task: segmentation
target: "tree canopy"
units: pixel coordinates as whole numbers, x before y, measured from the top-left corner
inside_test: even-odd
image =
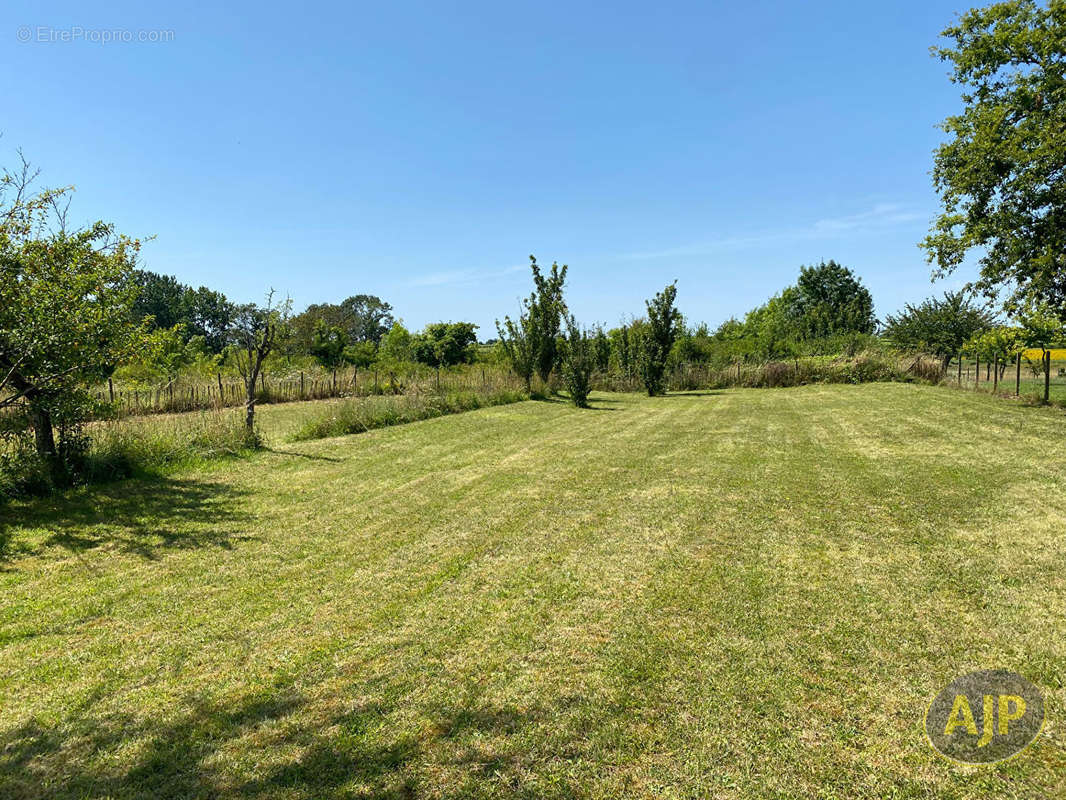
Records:
[[[946,364],[961,352],[964,343],[992,327],[995,322],[995,315],[986,304],[979,304],[970,294],[959,292],[946,292],[942,298],[930,298],[915,306],[908,303],[899,314],[886,316],[884,334],[885,338],[896,346],[904,349],[925,351],[938,356]]]
[[[27,411],[34,431],[37,452],[58,482],[68,477],[56,447],[53,422],[74,427],[88,417],[92,404],[90,388],[110,374],[121,360],[130,357],[143,342],[140,329],[131,322],[130,309],[136,290],[131,277],[140,242],[117,233],[113,225],[99,221],[79,230],[68,230],[62,204],[57,202],[68,190],[34,192],[31,186],[35,174],[24,161],[20,172],[0,175],[0,406],[22,405]]]
[[[971,251],[979,252],[980,277],[975,285],[990,297],[1006,289],[1007,310],[1014,311],[1028,300],[1039,302],[1062,318],[1066,316],[1066,187],[1062,178],[1066,163],[1066,4],[1052,1],[1047,7],[1032,0],[1012,0],[969,11],[941,34],[948,41],[933,52],[952,67],[951,80],[963,88],[964,111],[947,118],[942,126],[950,138],[936,150],[933,180],[944,207],[923,244],[937,277],[953,272]]]

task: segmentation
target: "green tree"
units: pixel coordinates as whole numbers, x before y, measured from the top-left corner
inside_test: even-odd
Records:
[[[309,352],[313,342],[315,327],[320,320],[330,327],[340,328],[344,333],[347,342],[351,345],[367,341],[376,348],[385,334],[390,330],[394,322],[391,305],[374,295],[359,294],[347,298],[338,304],[331,303],[311,304],[301,313],[294,316],[290,322],[285,344],[286,350],[292,354]],[[360,352],[365,352],[365,348],[360,348]]]
[[[396,366],[413,361],[412,340],[412,335],[402,323],[402,321],[395,321],[382,339],[379,346],[379,359],[384,363],[392,366]]]
[[[347,298],[341,302],[339,307],[342,313],[345,329],[350,342],[371,342],[376,346],[392,326],[395,320],[392,314],[392,306],[375,295],[359,294]]]
[[[135,270],[130,278],[138,290],[131,309],[135,321],[139,322],[146,317],[151,317],[154,325],[166,329],[188,322],[186,296],[189,288],[181,283],[173,276],[159,274],[144,270]]]
[[[345,363],[345,351],[348,346],[348,340],[344,329],[338,326],[330,326],[320,318],[316,323],[312,336],[310,353],[324,368],[334,370],[341,366]]]
[[[597,325],[595,331],[593,341],[594,361],[595,369],[602,373],[606,373],[609,368],[611,349],[611,343],[602,325]]]
[[[647,314],[647,327],[640,339],[640,346],[638,352],[638,363],[642,379],[649,396],[665,394],[664,378],[669,354],[680,327],[681,315],[675,305],[677,289],[675,281],[660,292],[651,300],[646,302]]]
[[[850,269],[831,260],[814,266],[801,267],[800,275],[794,288],[786,297],[787,311],[801,339],[812,339],[848,333],[872,334],[876,327],[872,296]]]
[[[78,426],[91,414],[93,403],[89,388],[108,376],[120,361],[133,356],[143,345],[143,329],[132,322],[131,308],[137,290],[131,278],[140,242],[118,234],[113,225],[98,221],[80,230],[67,230],[65,214],[57,212],[68,190],[33,190],[35,173],[23,159],[21,170],[0,175],[0,407],[20,406],[26,411],[33,429],[36,451],[56,483],[67,483],[72,476],[62,452],[66,432],[75,443]],[[57,446],[54,425],[61,425],[60,450]]]
[[[753,341],[755,353],[765,359],[779,358],[793,355],[796,350],[796,342],[799,337],[799,332],[795,323],[795,318],[789,311],[795,289],[790,287],[781,293],[773,296],[763,305],[747,313],[743,324],[745,337]]]
[[[1062,320],[1066,317],[1066,185],[1061,176],[1066,159],[1066,133],[1062,113],[1066,79],[1066,7],[1058,0],[1045,5],[1029,0],[1012,0],[969,11],[941,34],[948,42],[933,52],[952,67],[951,80],[963,88],[964,111],[947,118],[942,126],[950,138],[936,150],[933,179],[944,207],[923,244],[938,276],[954,272],[970,251],[979,251],[980,276],[976,286],[990,296],[1007,289],[1007,309],[1013,312],[1035,301]]]
[[[412,351],[415,359],[421,363],[436,367],[445,367],[465,363],[472,363],[475,357],[476,333],[477,325],[467,322],[458,322],[450,323],[440,322],[430,324],[412,341]]]
[[[939,357],[945,366],[954,358],[960,355],[964,343],[992,327],[995,322],[995,314],[985,305],[979,304],[966,292],[947,292],[942,299],[932,297],[917,306],[907,304],[900,313],[886,316],[883,335],[886,340],[900,349],[928,352]]]
[[[529,332],[534,335],[533,345],[535,353],[536,370],[543,382],[547,384],[551,373],[558,363],[558,340],[560,335],[561,323],[566,308],[563,297],[563,287],[568,268],[566,264],[561,267],[554,261],[547,275],[543,274],[533,254],[530,258],[535,287],[533,292],[526,303],[526,312],[530,318]]]
[[[228,334],[234,315],[234,305],[220,292],[202,286],[194,290],[189,289],[185,296],[187,334],[191,337],[202,337],[210,350],[215,353],[220,353],[226,346]]]
[[[611,349],[616,371],[625,378],[632,377],[635,363],[634,351],[631,332],[631,326],[622,324],[622,326],[609,330],[607,335],[611,343]]]
[[[527,393],[532,391],[531,381],[536,369],[536,344],[539,335],[533,329],[534,322],[528,311],[528,307],[524,307],[517,322],[506,316],[502,324],[497,319],[496,324],[499,337],[499,344],[514,373],[524,381]]]
[[[1066,332],[1058,314],[1037,303],[1030,303],[1015,314],[1022,327],[1021,340],[1025,347],[1042,350],[1042,364],[1044,376],[1043,404],[1049,403],[1050,385],[1050,352],[1056,344],[1061,343]]]
[[[198,348],[203,339],[189,340],[184,325],[180,323],[168,328],[157,328],[147,334],[142,354],[138,360],[152,371],[163,375],[169,380],[175,380],[182,370],[195,362],[201,354]]]
[[[595,364],[596,356],[594,343],[586,331],[580,328],[572,314],[565,316],[566,336],[563,343],[562,364],[562,376],[571,401],[577,408],[588,408],[591,374]]]
[[[232,306],[222,293],[203,287],[195,289],[179,282],[175,277],[137,269],[132,275],[132,282],[138,288],[131,312],[135,321],[139,322],[149,316],[154,326],[161,328],[172,328],[176,325],[181,325],[185,342],[197,336],[202,337],[207,347],[213,352],[220,353],[227,343],[226,339],[232,313]]]

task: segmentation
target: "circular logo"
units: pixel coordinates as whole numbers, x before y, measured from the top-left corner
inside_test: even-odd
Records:
[[[1009,670],[980,670],[957,678],[945,687],[932,701],[925,717],[925,732],[932,746],[947,758],[966,764],[988,764],[1012,757],[1032,743],[1040,733],[1044,722],[1044,699],[1039,689],[1023,677]]]

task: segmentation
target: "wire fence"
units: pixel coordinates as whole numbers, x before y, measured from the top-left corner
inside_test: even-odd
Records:
[[[302,371],[281,376],[260,375],[255,388],[256,403],[266,404],[331,399],[357,396],[436,393],[455,391],[481,391],[499,388],[514,388],[517,380],[506,371],[491,365],[474,365],[466,368],[412,371],[341,369],[328,373],[310,373]],[[243,378],[218,374],[211,380],[176,379],[152,385],[118,386],[111,380],[94,391],[96,399],[120,415],[171,413],[242,406],[247,402],[247,388]]]

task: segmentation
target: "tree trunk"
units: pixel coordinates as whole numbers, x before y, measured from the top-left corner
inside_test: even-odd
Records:
[[[30,422],[34,430],[36,451],[39,456],[46,461],[51,462],[58,459],[51,416],[49,412],[31,403],[29,407]]]
[[[58,485],[64,485],[66,481],[66,476],[59,458],[55,442],[53,422],[50,413],[46,410],[35,405],[31,402],[29,406],[29,418],[34,431],[36,452],[48,469],[53,481]]]
[[[256,391],[255,389],[257,376],[253,373],[250,378],[246,383],[245,428],[250,435],[254,432],[254,424],[256,397]]]

